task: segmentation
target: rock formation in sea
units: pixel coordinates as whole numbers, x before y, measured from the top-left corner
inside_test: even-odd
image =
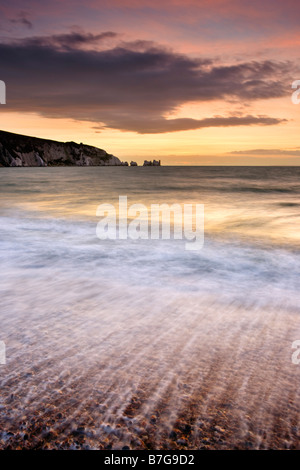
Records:
[[[151,161],[145,160],[143,166],[161,166],[161,161],[159,160],[160,161],[155,160]]]
[[[128,165],[128,162],[123,163],[116,157],[99,148],[80,143],[70,142],[61,142],[21,135],[3,131],[0,131],[0,166],[5,167],[24,167],[47,166],[115,166]]]

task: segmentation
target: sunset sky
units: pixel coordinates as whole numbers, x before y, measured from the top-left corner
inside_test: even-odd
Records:
[[[57,140],[82,142],[102,148],[124,160],[160,159],[166,165],[300,165],[300,106],[292,103],[292,81],[300,79],[300,2],[296,0],[204,0],[85,0],[42,1],[34,0],[18,0],[7,2],[0,0],[0,79],[6,82],[8,104],[0,106],[0,129],[18,133]]]

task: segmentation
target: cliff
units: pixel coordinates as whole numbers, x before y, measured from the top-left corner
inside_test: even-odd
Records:
[[[52,166],[96,166],[125,165],[118,158],[101,149],[92,146],[70,142],[65,143],[56,141],[15,134],[8,132],[0,131],[0,166],[7,167],[15,167]]]

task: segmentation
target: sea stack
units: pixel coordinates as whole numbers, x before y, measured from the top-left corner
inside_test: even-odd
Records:
[[[156,160],[151,161],[145,160],[143,166],[161,166],[161,160],[158,161]]]

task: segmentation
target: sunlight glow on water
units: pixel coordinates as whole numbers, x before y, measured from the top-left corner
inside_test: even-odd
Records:
[[[157,169],[130,168],[56,169],[1,169],[0,249],[1,339],[6,343],[7,365],[0,365],[0,447],[99,448],[122,448],[125,444],[134,449],[153,448],[297,448],[299,439],[299,367],[291,363],[291,342],[300,338],[299,315],[300,296],[299,213],[299,169],[193,168],[163,168]],[[114,240],[101,241],[96,238],[96,207],[103,202],[115,203],[122,194],[127,195],[130,203],[204,203],[206,219],[205,245],[201,251],[190,253],[184,250],[184,240]]]

